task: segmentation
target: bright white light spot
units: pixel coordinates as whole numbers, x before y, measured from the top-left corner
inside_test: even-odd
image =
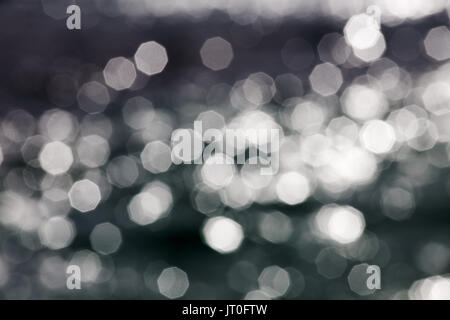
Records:
[[[363,215],[361,212],[350,206],[325,205],[321,208],[315,217],[315,222],[319,232],[324,236],[341,244],[349,244],[359,239],[363,233],[365,228],[365,220]]]
[[[395,132],[391,125],[381,120],[371,120],[366,123],[361,130],[360,135],[360,139],[363,146],[368,150],[374,153],[379,154],[386,153],[390,151],[395,144],[396,140]]]
[[[205,241],[210,247],[218,252],[223,254],[232,252],[238,249],[242,242],[244,237],[243,230],[240,224],[231,219],[224,217],[215,217],[208,220],[204,226],[202,231]]]
[[[354,55],[360,59],[365,62],[370,62],[374,61],[378,59],[382,56],[386,49],[386,42],[384,38],[384,36],[380,36],[374,46],[371,47],[366,49],[358,49],[354,48],[353,51]]]
[[[158,43],[154,41],[149,41],[151,42],[142,43],[137,50],[135,56],[134,56],[137,68],[139,70],[147,75],[152,75],[157,74],[163,71],[166,66],[168,62],[168,58],[166,50],[163,46]]]
[[[280,201],[284,202],[290,205],[295,205],[304,202],[308,198],[311,193],[311,185],[309,180],[304,175],[296,171],[292,171],[282,174],[278,181],[276,185],[276,193]]]
[[[71,166],[73,162],[73,157],[71,149],[67,145],[63,143],[58,141],[54,141],[46,144],[43,148],[39,155],[39,162],[41,167],[47,172],[53,175],[57,175],[62,174],[68,171]]]
[[[99,187],[92,181],[87,179],[83,179],[78,181],[73,184],[68,194],[71,206],[79,211],[84,212],[92,211],[96,208],[99,203],[101,199],[101,195]]]
[[[385,97],[381,92],[373,88],[356,84],[357,85],[352,85],[345,90],[341,98],[341,103],[342,103],[344,112],[351,117],[358,120],[366,120],[380,118],[388,110],[388,105]]]
[[[362,50],[370,48],[374,46],[378,40],[382,35],[379,30],[379,26],[372,16],[365,14],[359,14],[350,18],[346,24],[344,28],[344,32],[345,38],[348,44],[354,48]]]
[[[450,300],[450,279],[447,277],[437,276],[433,276],[428,278],[414,282],[408,291],[408,295],[410,299],[416,300]]]

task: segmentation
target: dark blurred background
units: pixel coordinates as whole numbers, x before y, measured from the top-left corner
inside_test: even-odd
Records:
[[[0,2],[0,183],[0,297],[6,299],[176,299],[448,299],[450,290],[449,181],[450,151],[450,41],[448,2],[285,1],[84,1],[28,0]],[[280,170],[275,177],[261,178],[249,165],[207,169],[207,165],[175,165],[170,162],[170,134],[178,128],[192,128],[194,119],[201,119],[205,126],[221,129],[225,126],[281,128]],[[381,267],[381,290],[365,288],[365,263]],[[66,289],[66,268],[70,263],[81,266],[82,290]],[[81,7],[81,30],[67,30],[65,9],[72,3]],[[382,14],[379,26],[365,9],[375,3]],[[159,68],[158,72],[145,69],[145,63]],[[147,55],[137,50],[148,47]]]

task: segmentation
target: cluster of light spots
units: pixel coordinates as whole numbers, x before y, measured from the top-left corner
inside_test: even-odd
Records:
[[[378,40],[382,35],[379,29],[380,27],[374,17],[370,16],[366,14],[359,14],[350,18],[346,24],[344,28],[344,32],[345,38],[348,44],[357,49],[361,50],[370,48],[374,46]]]
[[[143,188],[143,190],[132,198],[127,208],[130,219],[137,224],[142,225],[147,225],[155,222],[169,213],[173,205],[173,197],[170,188],[162,182],[157,181],[151,183]]]
[[[383,35],[380,31],[380,26],[379,22],[374,15],[369,15],[364,13],[353,16],[348,20],[344,28],[344,33],[347,44],[353,48],[353,52],[355,56],[366,62],[373,61],[379,58],[384,52],[386,48],[386,44]]]
[[[431,277],[416,281],[412,284],[408,291],[408,295],[409,299],[414,300],[450,300],[450,280],[448,277],[438,276],[433,276]]]
[[[92,248],[97,252],[106,255],[114,253],[118,250],[122,242],[122,237],[120,229],[114,225],[110,223],[102,223],[95,226],[90,235],[90,240]]]
[[[134,57],[137,69],[147,75],[154,75],[159,73],[163,71],[166,66],[168,62],[168,58],[166,50],[163,46],[158,43],[154,41],[150,41],[141,44],[138,48],[136,52]]]
[[[391,125],[384,121],[380,120],[372,120],[367,122],[366,122],[360,132],[360,136],[361,144],[368,150],[374,153],[379,154],[388,153],[393,147],[396,141],[395,132]]]
[[[64,248],[71,244],[75,236],[75,228],[72,222],[66,218],[57,216],[49,219],[42,224],[39,230],[39,237],[42,244],[51,249],[56,250]]]
[[[170,267],[164,269],[158,277],[157,282],[158,288],[161,294],[170,299],[176,299],[181,297],[185,294],[189,287],[189,280],[187,274],[181,269],[177,267]]]
[[[369,266],[367,263],[364,263],[353,266],[349,274],[348,273],[347,281],[351,290],[357,294],[361,296],[366,296],[374,293],[376,289],[369,289],[367,285],[367,280],[369,275],[367,272]]]
[[[341,102],[343,105],[343,111],[349,116],[357,120],[368,120],[382,117],[388,109],[388,104],[383,94],[379,91],[370,87],[356,84],[350,86],[346,89],[341,97]]]
[[[94,168],[99,167],[105,164],[109,158],[110,150],[108,142],[102,137],[98,135],[88,135],[80,138],[77,145],[76,149],[78,157],[81,163],[90,168]]]
[[[168,145],[161,141],[154,141],[147,144],[144,148],[140,155],[141,161],[144,168],[149,171],[155,174],[165,172],[168,170],[172,163],[171,156],[171,149]]]
[[[259,232],[263,238],[270,242],[277,243],[282,243],[288,241],[290,238],[294,229],[292,225],[291,219],[287,216],[280,212],[276,211],[275,212],[265,213],[259,222]]]
[[[64,173],[68,171],[72,165],[73,161],[73,155],[70,147],[62,142],[58,141],[54,141],[44,145],[39,155],[39,161],[41,168],[50,174],[55,175],[59,175]]]
[[[214,189],[219,189],[224,187],[229,184],[232,180],[235,174],[235,169],[234,162],[229,156],[220,153],[216,153],[207,159],[201,169],[201,175],[205,184]]]
[[[329,239],[341,244],[349,244],[359,239],[363,233],[365,228],[365,220],[363,214],[356,209],[350,206],[340,206],[332,204],[333,205],[326,205],[321,208],[315,216],[315,225],[321,236]]]
[[[291,280],[288,272],[284,269],[276,265],[274,265],[265,268],[261,273],[258,279],[258,283],[261,290],[271,298],[277,298],[285,295],[289,288],[291,283]]]
[[[291,171],[282,174],[279,178],[276,185],[276,193],[280,201],[290,205],[295,205],[304,202],[310,195],[312,191],[312,187],[310,182],[308,178],[300,172],[295,171]]]
[[[441,26],[432,29],[429,31],[424,40],[424,44],[426,52],[429,56],[436,60],[441,61],[446,60],[450,58],[450,33],[449,29],[445,26]]]
[[[111,99],[107,87],[99,82],[95,81],[91,81],[86,83],[82,85],[78,92],[77,97],[78,103],[80,108],[84,111],[91,114],[103,112],[109,103]]]
[[[220,37],[213,37],[205,41],[200,50],[200,54],[202,62],[205,66],[212,70],[217,71],[227,68],[230,64],[233,58],[233,51],[232,47],[230,43],[224,39]]]
[[[309,77],[312,89],[316,92],[324,96],[329,96],[334,94],[338,91],[341,86],[343,82],[343,78],[340,69],[334,65],[330,63],[323,63],[315,67]]]
[[[106,84],[112,88],[118,91],[130,88],[133,84],[136,79],[136,71],[133,63],[129,60],[123,57],[118,57],[109,60],[104,69],[103,74]]]
[[[155,113],[152,102],[147,99],[141,96],[136,96],[128,99],[123,108],[122,113],[125,123],[133,129],[138,130],[144,129],[150,126],[155,116]]]
[[[94,210],[97,207],[101,200],[101,193],[99,187],[92,181],[87,179],[83,179],[76,182],[72,185],[68,194],[69,200],[72,207],[81,212],[86,212]]]
[[[218,252],[223,254],[232,252],[237,250],[240,246],[244,238],[243,230],[240,224],[233,220],[225,217],[215,217],[207,220],[203,227],[202,232],[204,239],[207,245]]]

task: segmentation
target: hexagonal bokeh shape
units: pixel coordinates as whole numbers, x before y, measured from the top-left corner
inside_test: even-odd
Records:
[[[111,254],[117,251],[121,245],[122,241],[122,237],[120,229],[114,225],[108,222],[102,223],[95,226],[90,235],[90,240],[92,248],[97,252],[106,255]]]
[[[123,57],[117,57],[109,60],[104,69],[103,74],[106,84],[110,87],[118,91],[127,89],[131,87],[136,79],[136,71],[133,63],[129,60]]]
[[[324,96],[329,96],[337,92],[341,86],[343,82],[343,78],[340,69],[334,65],[330,63],[324,63],[316,66],[313,70],[309,77],[312,89],[316,92]]]
[[[137,68],[140,71],[147,75],[154,75],[159,73],[163,71],[166,66],[168,62],[168,58],[166,50],[163,46],[158,43],[154,41],[150,41],[141,44],[138,48],[134,56]]]
[[[87,179],[83,179],[78,181],[74,183],[68,193],[69,199],[71,206],[81,212],[86,212],[91,211],[95,209],[99,203],[101,199],[101,193],[99,187],[92,181]]]
[[[224,39],[220,37],[213,37],[205,41],[200,50],[200,54],[203,64],[210,69],[216,71],[223,70],[229,66],[234,56],[232,47],[230,43]]]
[[[450,33],[449,29],[445,26],[440,26],[430,30],[424,40],[424,44],[427,55],[438,61],[442,61],[450,58]]]
[[[62,174],[68,171],[71,166],[73,162],[73,155],[70,147],[62,142],[58,141],[54,141],[44,145],[39,155],[39,161],[41,168],[48,173],[53,175],[57,175]]]
[[[186,292],[189,286],[189,282],[187,274],[182,270],[176,267],[170,267],[163,270],[159,276],[157,280],[158,288],[161,294],[165,296],[170,299],[174,299],[182,297]]]

